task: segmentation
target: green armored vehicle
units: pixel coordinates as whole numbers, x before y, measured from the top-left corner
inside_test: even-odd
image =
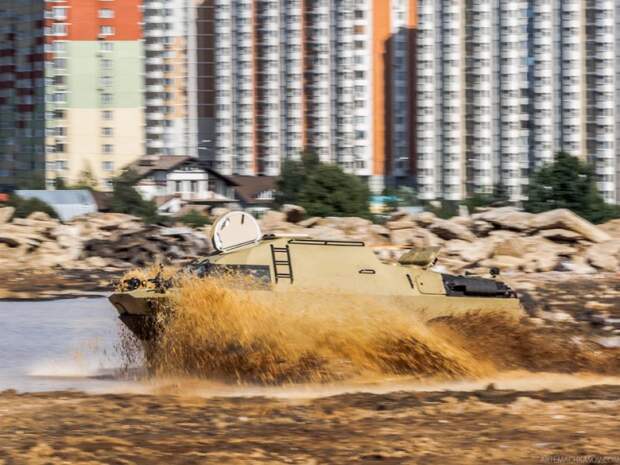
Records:
[[[520,316],[523,310],[515,292],[500,280],[479,277],[449,275],[430,270],[437,260],[438,248],[432,248],[408,251],[397,264],[387,264],[380,261],[371,248],[357,241],[320,240],[304,237],[285,237],[262,234],[256,220],[249,214],[242,212],[232,212],[219,219],[212,228],[212,240],[216,252],[192,263],[189,271],[204,279],[229,273],[251,276],[256,285],[250,292],[290,298],[297,294],[306,299],[329,299],[330,295],[360,296],[409,309],[425,321],[444,316],[464,314],[468,312],[494,312]],[[148,340],[154,336],[154,323],[157,311],[163,307],[157,304],[175,291],[171,284],[158,277],[148,286],[136,278],[125,283],[126,291],[114,293],[110,298],[124,324],[141,339]]]

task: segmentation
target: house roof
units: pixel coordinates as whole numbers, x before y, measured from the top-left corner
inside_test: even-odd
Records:
[[[237,187],[235,189],[240,200],[247,202],[257,202],[257,196],[262,192],[275,190],[277,177],[273,176],[231,176],[232,180],[236,183]]]
[[[180,196],[176,194],[172,194],[168,195],[154,196],[152,200],[157,205],[155,206],[160,207],[170,201]]]
[[[130,169],[136,173],[140,179],[145,177],[155,171],[170,171],[175,169],[186,163],[194,163],[209,173],[225,181],[227,184],[235,186],[236,185],[235,181],[228,176],[223,175],[208,167],[206,165],[202,160],[193,157],[185,156],[160,156],[156,158],[149,158],[145,157],[138,160],[127,166],[127,169]]]

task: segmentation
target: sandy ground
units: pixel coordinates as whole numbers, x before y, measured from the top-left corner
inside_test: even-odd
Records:
[[[386,394],[354,393],[315,399],[221,398],[203,398],[191,396],[87,395],[72,393],[33,394],[18,395],[9,391],[0,395],[0,463],[7,464],[230,464],[277,463],[306,464],[339,463],[479,464],[484,463],[530,464],[537,463],[620,463],[620,386],[605,385],[559,392],[486,389],[477,391],[401,392]]]

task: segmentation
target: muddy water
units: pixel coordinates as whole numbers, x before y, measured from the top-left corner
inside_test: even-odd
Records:
[[[0,302],[0,390],[13,389],[23,392],[60,390],[71,389],[93,392],[115,390],[129,383],[118,376],[117,371],[123,364],[117,350],[119,330],[116,313],[106,299],[76,299],[41,302]]]
[[[120,327],[115,312],[106,299],[77,299],[42,302],[0,302],[0,391],[14,389],[20,392],[75,390],[91,393],[115,393],[166,394],[208,397],[245,397],[260,396],[280,398],[309,398],[326,397],[347,392],[368,392],[380,394],[396,391],[466,391],[484,388],[492,382],[499,389],[534,390],[542,389],[563,390],[601,384],[620,384],[618,376],[575,373],[551,373],[516,370],[503,371],[484,376],[466,376],[451,380],[402,376],[383,376],[336,382],[286,384],[282,386],[262,386],[249,383],[234,384],[182,377],[165,377],[148,379],[134,375],[141,372],[137,366],[127,374],[119,347]]]

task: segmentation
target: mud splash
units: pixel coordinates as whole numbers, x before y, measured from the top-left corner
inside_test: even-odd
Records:
[[[585,344],[549,330],[543,331],[536,327],[498,314],[476,313],[424,322],[408,309],[376,303],[366,297],[355,298],[331,295],[320,301],[303,301],[297,296],[274,295],[268,292],[249,291],[248,286],[232,288],[228,279],[200,279],[183,275],[177,282],[179,291],[172,294],[169,304],[172,315],[165,323],[159,341],[147,348],[147,360],[152,372],[161,377],[195,377],[230,383],[286,384],[295,383],[324,383],[355,380],[377,380],[392,376],[404,376],[419,379],[452,380],[483,379],[508,370],[525,370],[539,372],[573,372],[582,371],[609,374],[620,374],[620,353]]]

